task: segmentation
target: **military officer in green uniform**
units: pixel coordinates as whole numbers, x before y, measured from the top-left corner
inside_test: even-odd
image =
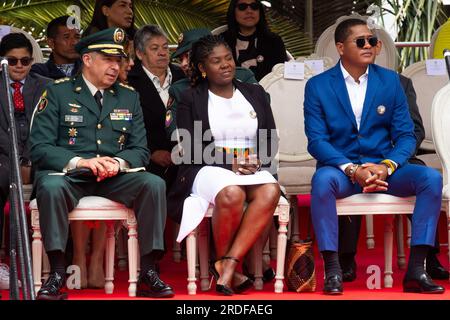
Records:
[[[81,73],[73,78],[63,78],[48,86],[39,103],[32,126],[30,137],[32,162],[37,166],[35,188],[45,249],[49,257],[51,269],[50,276],[38,293],[37,299],[58,300],[68,298],[63,289],[65,282],[65,268],[64,253],[69,232],[68,213],[76,207],[80,198],[87,196],[101,196],[124,204],[134,210],[138,225],[138,236],[141,258],[141,270],[137,288],[137,296],[170,297],[174,295],[172,288],[163,282],[155,270],[155,263],[161,258],[164,248],[163,234],[166,220],[165,182],[160,178],[147,172],[130,172],[128,170],[145,166],[149,158],[144,123],[138,95],[133,89],[117,81],[121,60],[124,56],[123,45],[125,34],[121,28],[110,28],[84,38],[75,46],[83,60]],[[57,175],[64,172],[80,174]],[[88,173],[81,174],[87,168]]]
[[[190,86],[189,73],[189,64],[190,66],[189,55],[193,43],[203,37],[211,34],[210,30],[203,28],[196,29],[192,29],[180,34],[178,41],[178,45],[177,49],[172,56],[173,59],[177,58],[180,59],[182,69],[186,73],[188,77],[177,81],[170,86],[169,91],[169,96],[170,96],[166,113],[166,131],[169,137],[176,139],[172,135],[176,128],[176,116],[177,104],[180,99],[181,93]],[[236,67],[236,71],[235,78],[246,83],[258,83],[253,73],[250,69],[241,67]]]

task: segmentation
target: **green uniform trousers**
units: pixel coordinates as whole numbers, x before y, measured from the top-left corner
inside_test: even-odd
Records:
[[[120,203],[134,210],[137,221],[138,238],[141,257],[154,251],[158,256],[162,255],[164,248],[164,231],[166,219],[166,189],[164,180],[157,176],[147,172],[120,174],[97,183],[94,177],[82,178],[48,175],[51,171],[40,171],[37,176],[35,183],[37,203],[39,211],[39,216],[44,245],[46,252],[56,250],[65,251],[69,229],[68,213],[76,207],[80,199],[85,196],[101,196]]]

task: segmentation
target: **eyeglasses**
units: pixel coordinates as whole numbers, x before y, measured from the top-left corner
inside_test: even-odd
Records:
[[[30,65],[33,60],[33,58],[29,57],[20,58],[20,59],[13,57],[7,57],[8,64],[11,66],[15,66],[18,64],[19,60],[22,66],[26,66]]]
[[[353,40],[353,42],[355,42],[357,47],[360,48],[364,48],[365,44],[366,46],[366,41],[368,42],[371,47],[373,47],[377,45],[378,43],[378,38],[375,36],[371,36],[373,37],[363,38],[358,38]]]
[[[236,6],[237,9],[241,11],[245,11],[249,6],[253,11],[259,10],[259,4],[255,2],[249,4],[247,3],[241,3]]]

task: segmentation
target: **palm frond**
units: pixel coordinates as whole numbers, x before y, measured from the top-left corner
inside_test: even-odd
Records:
[[[189,29],[203,27],[213,29],[226,23],[226,13],[229,1],[225,0],[167,0],[163,1],[157,0],[135,0],[136,27],[150,23],[157,24],[163,27],[168,34],[170,43],[176,44],[180,33]],[[95,2],[91,0],[18,0],[10,1],[4,0],[0,7],[0,24],[16,26],[30,32],[39,42],[43,41],[46,26],[53,18],[67,14],[67,8],[72,5],[78,5],[81,10],[81,27],[85,28],[91,20]],[[295,56],[302,54],[309,54],[312,50],[312,43],[299,27],[296,22],[280,14],[271,8],[268,12],[268,18],[271,29],[280,34],[285,42],[287,49]]]

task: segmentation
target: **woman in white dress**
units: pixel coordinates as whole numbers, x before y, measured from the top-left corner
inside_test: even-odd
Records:
[[[276,134],[274,119],[264,89],[258,85],[244,83],[234,80],[235,64],[230,48],[222,38],[215,36],[207,36],[194,43],[191,54],[192,86],[183,93],[177,110],[177,122],[182,148],[181,163],[175,185],[169,194],[168,205],[168,214],[177,221],[181,220],[180,233],[176,241],[180,241],[201,222],[210,204],[215,205],[212,220],[212,230],[216,253],[219,258],[210,268],[216,279],[216,292],[226,295],[243,292],[251,286],[252,282],[236,269],[240,261],[272,222],[272,218],[280,197],[280,189],[276,180],[268,170],[277,151],[278,138]]]

